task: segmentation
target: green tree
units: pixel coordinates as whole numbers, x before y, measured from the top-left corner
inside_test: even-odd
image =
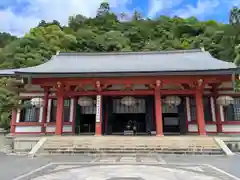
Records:
[[[10,127],[10,122],[11,112],[13,109],[22,108],[23,106],[18,104],[19,100],[18,93],[24,89],[22,86],[22,85],[21,81],[15,79],[7,78],[1,78],[0,81],[0,127],[8,130]]]
[[[107,15],[110,11],[110,7],[109,3],[105,2],[101,3],[99,8],[98,9],[97,13],[97,17],[101,17]]]
[[[3,48],[8,44],[17,39],[16,37],[11,35],[8,33],[3,32],[2,34],[0,31],[0,49]]]
[[[235,62],[234,60],[235,64],[239,66],[240,64],[240,44],[235,47],[235,51],[236,55],[235,60]]]
[[[229,21],[230,23],[234,25],[234,24],[238,24],[239,26],[240,22],[240,8],[236,7],[233,7],[230,12]]]

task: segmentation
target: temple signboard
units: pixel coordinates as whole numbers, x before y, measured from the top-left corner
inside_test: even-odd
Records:
[[[101,95],[97,95],[96,98],[96,122],[99,123],[101,118],[100,115],[101,117]]]

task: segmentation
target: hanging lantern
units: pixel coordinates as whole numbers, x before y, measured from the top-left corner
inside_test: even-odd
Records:
[[[44,102],[43,98],[37,97],[33,98],[30,100],[32,106],[36,107],[40,107],[44,106]]]
[[[91,98],[84,96],[85,97],[80,97],[78,100],[78,104],[83,107],[92,106],[93,105],[93,101],[92,98]]]
[[[137,101],[134,97],[130,96],[125,96],[127,97],[123,97],[121,100],[121,103],[124,105],[128,106],[132,106],[136,104],[137,102]]]
[[[181,98],[177,96],[167,96],[164,100],[165,103],[170,106],[176,106],[180,105],[181,101]]]
[[[234,99],[230,96],[219,96],[217,99],[217,103],[218,105],[227,106],[234,103]]]

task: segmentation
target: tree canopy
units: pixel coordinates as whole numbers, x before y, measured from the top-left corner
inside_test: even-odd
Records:
[[[223,60],[240,64],[240,9],[234,6],[229,13],[229,23],[219,23],[214,20],[200,21],[194,17],[187,18],[160,16],[154,19],[144,19],[139,12],[135,11],[131,16],[124,13],[118,15],[111,11],[109,3],[102,3],[99,8],[94,18],[87,18],[80,14],[69,17],[68,26],[63,26],[56,20],[49,22],[42,20],[37,27],[33,27],[30,31],[20,38],[12,36],[8,33],[0,33],[0,68],[16,68],[34,66],[42,63],[50,59],[57,51],[72,52],[100,52],[123,51],[151,51],[200,48],[203,47],[215,57]],[[0,90],[2,95],[1,96],[7,95],[4,90]]]
[[[109,4],[105,2],[101,4],[96,13],[96,17],[92,18],[87,18],[80,14],[74,16],[70,16],[68,26],[63,26],[56,20],[49,22],[42,20],[37,27],[33,27],[24,37],[18,38],[14,37],[7,33],[0,33],[0,68],[15,68],[33,66],[47,61],[50,57],[58,51],[81,52],[139,51],[165,50],[180,49],[190,49],[203,47],[215,57],[227,61],[239,63],[240,25],[240,9],[234,6],[229,13],[229,23],[225,24],[217,22],[213,20],[205,21],[200,21],[194,17],[187,18],[160,16],[154,19],[144,19],[139,12],[135,11],[131,16],[122,13],[118,15],[112,12]]]

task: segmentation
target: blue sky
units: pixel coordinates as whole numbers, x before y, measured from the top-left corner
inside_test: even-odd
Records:
[[[28,32],[30,28],[36,26],[40,20],[51,21],[55,19],[59,21],[63,24],[67,24],[69,15],[80,14],[90,17],[94,16],[99,5],[103,0],[0,0],[0,32],[8,32],[18,36],[21,36]],[[105,0],[109,2],[113,10],[117,13],[125,12],[131,14],[134,10],[138,10],[145,17],[155,18],[161,15],[165,15],[172,16],[176,15],[184,18],[192,16],[195,16],[201,20],[213,19],[222,22],[228,22],[228,17],[231,7],[236,6],[240,6],[240,0]]]

